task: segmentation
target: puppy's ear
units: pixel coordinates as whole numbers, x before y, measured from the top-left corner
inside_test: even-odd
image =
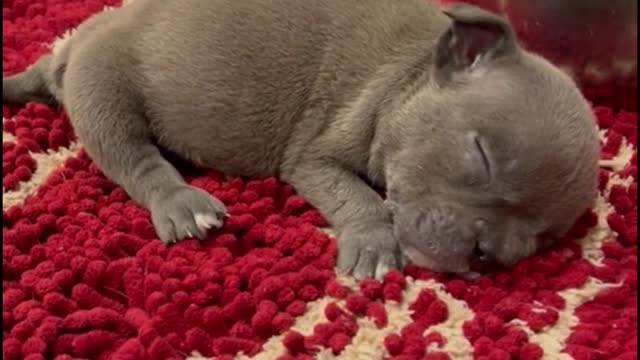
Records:
[[[458,4],[445,9],[444,13],[451,19],[451,26],[439,39],[436,47],[435,68],[437,76],[443,80],[449,79],[457,73],[472,71],[479,69],[497,58],[514,53],[518,48],[512,28],[507,20],[497,15],[474,6],[462,4]]]

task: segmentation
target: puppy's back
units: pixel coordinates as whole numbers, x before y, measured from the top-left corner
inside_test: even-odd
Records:
[[[420,0],[351,0],[347,2],[339,0],[242,0],[137,0],[119,10],[106,27],[92,31],[92,41],[85,42],[88,56],[112,56],[119,72],[126,74],[137,88],[142,106],[160,145],[202,166],[213,167],[226,172],[250,176],[272,175],[280,165],[280,160],[292,137],[311,138],[334,119],[337,112],[355,100],[367,83],[373,80],[382,65],[394,62],[413,64],[420,58],[427,58],[434,40],[447,22],[435,7]],[[315,111],[323,116],[308,116]],[[234,158],[228,154],[245,153]]]

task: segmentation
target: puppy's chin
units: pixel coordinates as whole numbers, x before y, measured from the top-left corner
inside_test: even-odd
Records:
[[[417,266],[425,268],[435,272],[460,274],[463,275],[470,273],[470,267],[468,261],[465,259],[442,259],[438,260],[411,247],[403,247],[401,249],[403,256],[407,258],[410,262]]]

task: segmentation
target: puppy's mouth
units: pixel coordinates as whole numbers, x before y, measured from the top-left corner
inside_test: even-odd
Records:
[[[437,260],[412,247],[401,246],[402,255],[407,260],[415,265],[437,272],[461,274],[469,273],[470,269],[469,262],[465,258],[460,258],[441,260]]]
[[[409,263],[435,272],[455,274],[467,279],[472,280],[478,277],[495,273],[504,269],[502,265],[490,256],[483,253],[477,249],[468,257],[437,259],[422,252],[410,246],[401,246],[401,250],[404,262],[403,266]]]

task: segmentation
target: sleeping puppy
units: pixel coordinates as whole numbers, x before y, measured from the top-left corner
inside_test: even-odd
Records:
[[[339,270],[359,278],[378,276],[401,265],[403,257],[437,271],[466,274],[475,258],[487,258],[509,266],[563,235],[591,203],[596,193],[598,145],[593,114],[573,81],[550,63],[520,47],[507,20],[469,5],[458,5],[443,10],[423,0],[245,0],[137,0],[129,5],[94,16],[81,25],[61,50],[42,58],[25,72],[3,79],[3,101],[54,101],[63,104],[86,151],[108,177],[123,187],[133,199],[150,211],[159,238],[166,244],[190,237],[202,238],[223,223],[225,208],[218,199],[185,183],[176,169],[161,154],[160,148],[170,151],[200,167],[213,168],[234,176],[260,177],[277,176],[288,183],[324,214],[337,233]],[[372,188],[386,188],[386,201]]]

